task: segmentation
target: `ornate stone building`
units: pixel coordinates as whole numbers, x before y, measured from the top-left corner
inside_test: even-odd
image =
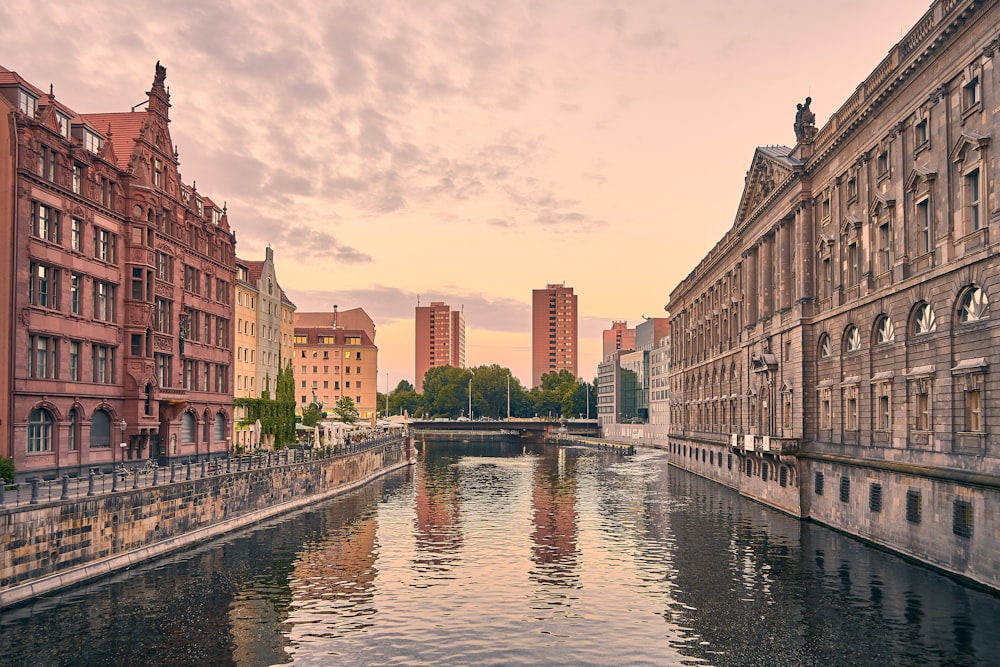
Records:
[[[1000,588],[1000,564],[995,557],[1000,475],[1000,395],[1000,352],[990,344],[1000,336],[1000,321],[991,302],[1000,302],[1000,218],[993,139],[998,137],[1000,12],[997,2],[938,0],[821,129],[817,127],[808,97],[795,116],[795,146],[756,149],[734,225],[671,295],[671,461],[793,515],[808,517],[989,585]]]
[[[180,179],[177,151],[169,136],[169,95],[164,85],[166,70],[158,64],[144,110],[118,113],[79,114],[13,72],[0,68],[0,106],[13,143],[0,176],[12,188],[13,204],[3,222],[12,252],[5,274],[12,291],[14,325],[8,328],[12,374],[8,412],[2,416],[4,455],[12,457],[21,476],[77,474],[124,460],[198,458],[227,451],[231,420],[232,298],[235,269],[234,239],[225,210]]]

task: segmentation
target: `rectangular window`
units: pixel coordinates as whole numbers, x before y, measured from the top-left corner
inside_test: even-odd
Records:
[[[94,383],[111,384],[114,382],[114,348],[106,345],[100,345],[94,344],[92,347],[92,367],[93,379]]]
[[[39,162],[39,174],[41,177],[51,181],[55,181],[56,159],[56,154],[54,150],[47,146],[43,145],[40,147]]]
[[[156,331],[163,333],[171,333],[172,329],[172,303],[164,299],[157,298],[155,302],[156,323]]]
[[[978,77],[976,77],[963,86],[963,95],[964,109],[968,110],[979,104],[981,100],[981,94],[980,81]]]
[[[847,422],[846,426],[847,430],[858,430],[858,401],[856,397],[849,397],[846,402],[847,407],[846,414]]]
[[[164,354],[155,354],[155,361],[157,380],[160,387],[172,387],[172,376],[171,372],[172,364],[172,357]]]
[[[112,284],[100,281],[94,281],[94,305],[93,318],[99,320],[109,322],[115,321],[115,296],[116,288]]]
[[[143,281],[144,274],[143,269],[134,267],[132,270],[131,287],[131,299],[137,301],[142,301],[145,294],[144,279]]]
[[[37,110],[37,97],[19,88],[18,93],[18,108],[20,112],[33,119],[35,117]]]
[[[130,354],[134,357],[142,357],[144,349],[144,338],[142,334],[132,333],[130,336]]]
[[[75,163],[73,169],[73,179],[72,188],[74,193],[78,195],[82,195],[84,177],[84,166],[79,163]]]
[[[891,255],[892,245],[891,226],[887,220],[878,226],[879,258],[879,268],[882,273],[890,271],[892,267],[892,259]]]
[[[925,391],[919,391],[915,396],[915,428],[919,431],[926,431],[930,430],[929,412],[929,394]]]
[[[853,176],[848,179],[847,184],[847,192],[848,200],[851,201],[856,200],[858,196],[858,182],[856,176]]]
[[[878,398],[879,411],[878,416],[878,429],[886,431],[890,429],[890,397],[887,395],[880,395]]]
[[[833,277],[832,262],[830,258],[824,258],[822,264],[823,286],[823,298],[828,298],[832,296],[833,288]]]
[[[919,491],[913,490],[908,490],[906,496],[906,518],[908,522],[915,523],[920,523],[922,518],[922,510],[921,495]]]
[[[931,251],[931,219],[929,202],[928,198],[916,203],[916,221],[918,237],[918,253],[923,254]]]
[[[953,534],[967,538],[972,536],[973,526],[973,507],[971,502],[955,499],[953,507]]]
[[[918,122],[914,127],[914,142],[917,147],[924,145],[929,140],[929,136],[927,120],[925,119]]]
[[[964,392],[965,406],[965,431],[970,432],[978,432],[982,430],[981,414],[980,389],[972,389]]]
[[[82,251],[82,237],[83,221],[77,218],[72,218],[71,223],[71,249],[78,252]]]
[[[51,379],[57,378],[57,339],[45,336],[29,335],[28,375],[32,378]]]
[[[117,236],[106,230],[96,227],[94,228],[94,257],[99,260],[106,262],[112,263],[116,261],[116,254]]]
[[[183,368],[183,386],[185,389],[192,390],[196,389],[195,382],[195,362],[192,360],[185,360]]]
[[[86,149],[90,152],[95,154],[99,153],[102,143],[101,137],[95,133],[85,129],[84,136],[84,144]]]
[[[845,503],[849,502],[850,498],[850,479],[845,476],[840,477],[839,500]]]
[[[977,168],[965,175],[966,203],[968,211],[969,233],[977,231],[981,228],[980,193],[980,173]]]
[[[78,315],[81,313],[81,298],[80,300],[82,281],[82,277],[78,274],[71,274],[70,279],[70,313]]]
[[[58,211],[49,206],[32,201],[30,205],[30,229],[32,236],[54,243],[58,243],[60,238],[59,233],[59,223],[60,215]]]
[[[76,341],[71,341],[69,349],[69,379],[72,381],[80,381],[80,343]]]
[[[877,164],[878,174],[883,177],[888,175],[889,171],[889,160],[888,151],[881,151],[877,158]]]
[[[881,512],[882,508],[882,485],[877,483],[871,483],[869,491],[869,509],[873,512]]]
[[[814,478],[814,491],[816,495],[822,496],[824,493],[824,473],[816,471]]]
[[[849,285],[856,285],[860,280],[860,255],[857,242],[853,242],[848,245],[847,252],[848,272],[847,281]]]
[[[169,282],[173,282],[173,258],[168,254],[161,252],[157,252],[157,271],[156,278]]]

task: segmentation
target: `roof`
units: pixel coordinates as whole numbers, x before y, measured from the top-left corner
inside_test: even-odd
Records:
[[[361,307],[347,310],[336,311],[336,325],[338,329],[361,330],[365,332],[371,340],[375,341],[375,323]],[[334,319],[334,312],[329,311],[325,312],[295,312],[295,328],[333,327]]]
[[[143,124],[147,117],[147,112],[121,112],[109,113],[81,114],[80,118],[90,125],[98,132],[105,136],[105,140],[111,140],[113,148],[116,166],[123,170],[127,168],[132,154],[135,148],[135,140],[139,138]]]

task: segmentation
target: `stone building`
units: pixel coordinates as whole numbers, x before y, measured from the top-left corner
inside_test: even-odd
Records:
[[[1000,301],[1000,218],[993,139],[998,137],[1000,12],[997,2],[938,0],[820,129],[808,98],[797,108],[794,147],[760,147],[754,153],[734,225],[671,294],[672,327],[670,461],[738,489],[742,493],[794,515],[808,517],[984,583],[1000,587],[1000,564],[995,557],[1000,476],[1000,413],[992,410],[1000,396],[1000,353],[990,343],[1000,335],[1000,320],[990,302]]]
[[[166,69],[158,65],[143,109],[116,113],[79,114],[56,99],[51,85],[47,94],[15,73],[0,67],[0,108],[5,118],[0,138],[9,143],[0,172],[5,194],[0,200],[9,253],[0,265],[10,288],[5,357],[11,368],[9,390],[1,384],[3,455],[12,457],[22,477],[85,473],[90,468],[108,469],[121,460],[197,458],[227,451],[231,419],[231,301],[235,267],[234,240],[225,210],[180,179],[177,151],[169,136],[169,97],[165,85]]]

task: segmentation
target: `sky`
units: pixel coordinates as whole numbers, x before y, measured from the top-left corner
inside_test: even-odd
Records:
[[[793,144],[795,106],[809,96],[821,127],[929,7],[927,0],[702,0],[497,0],[215,1],[6,0],[0,7],[0,64],[18,73],[79,113],[124,111],[147,99],[157,61],[167,68],[172,138],[178,149],[182,179],[218,203],[226,202],[240,258],[260,261],[268,244],[274,248],[278,281],[301,312],[364,307],[376,324],[381,389],[414,379],[414,307],[441,300],[465,312],[468,366],[498,363],[531,384],[531,292],[553,282],[573,287],[579,298],[579,375],[591,381],[601,356],[601,332],[615,321],[664,316],[669,294],[732,225],[755,146]]]

